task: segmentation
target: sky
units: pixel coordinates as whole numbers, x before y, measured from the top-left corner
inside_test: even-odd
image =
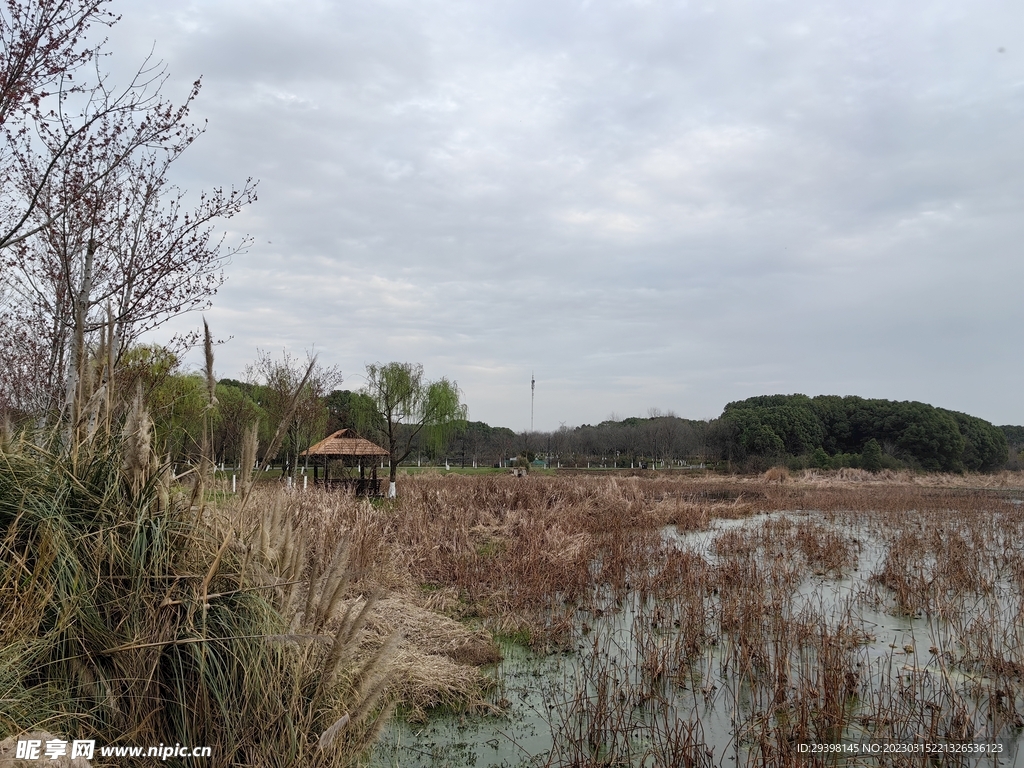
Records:
[[[395,361],[422,362],[427,377],[457,380],[472,418],[522,431],[531,427],[531,375],[536,379],[533,427],[542,431],[659,411],[713,419],[729,401],[770,393],[834,394],[922,401],[1004,424],[1024,424],[1021,291],[1024,278],[1024,15],[1012,0],[866,2],[786,0],[702,2],[513,0],[195,0],[114,2],[123,20],[109,32],[110,72],[122,77],[152,49],[171,74],[165,93],[179,100],[200,75],[204,86],[192,114],[208,130],[175,164],[173,179],[190,192],[259,179],[259,201],[224,225],[230,243],[251,234],[253,245],[225,268],[227,280],[205,315],[218,338],[217,376],[239,378],[258,351],[313,352],[343,371],[345,389],[362,387],[366,363]],[[164,336],[202,323],[192,315],[167,324]]]

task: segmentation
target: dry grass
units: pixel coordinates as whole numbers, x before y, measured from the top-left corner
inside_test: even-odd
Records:
[[[133,432],[125,445],[96,437],[67,456],[24,445],[0,453],[0,649],[0,739],[42,728],[75,738],[94,738],[102,745],[175,743],[213,746],[212,766],[247,765],[256,768],[281,768],[294,765],[337,766],[354,762],[373,743],[394,704],[389,663],[398,651],[396,634],[366,632],[368,611],[345,604],[341,597],[351,577],[342,548],[320,564],[306,562],[304,534],[290,525],[282,505],[238,530],[236,516],[211,512],[207,520],[196,519],[201,508],[189,504],[191,493],[165,495],[160,468],[124,456],[140,449]]]
[[[418,478],[405,484],[403,496],[392,506],[375,506],[363,500],[318,492],[299,495],[295,510],[295,525],[312,532],[310,558],[323,558],[341,539],[348,540],[359,589],[382,589],[424,606],[436,592],[432,605],[459,619],[478,619],[496,630],[522,629],[525,621],[540,641],[557,632],[598,583],[620,592],[626,590],[632,563],[655,541],[666,518],[684,514],[660,504],[639,481],[629,480],[596,484],[585,479],[448,478]],[[709,515],[687,501],[687,514],[706,521]]]
[[[672,525],[682,532],[706,530],[714,520],[744,518],[762,512],[811,509],[836,517],[858,514],[972,514],[1007,508],[997,489],[1024,486],[1024,476],[1007,474],[990,488],[979,488],[980,479],[901,474],[889,480],[853,469],[823,475],[809,472],[780,484],[775,478],[685,477],[503,477],[420,476],[406,480],[397,503],[382,506],[349,496],[313,491],[294,495],[289,507],[293,525],[306,532],[311,562],[323,562],[342,540],[348,542],[354,589],[402,595],[405,600],[462,619],[477,619],[493,628],[527,622],[540,640],[577,606],[588,606],[597,587],[622,595],[657,555],[663,526]],[[812,572],[837,574],[848,568],[856,545],[821,524],[785,524],[773,534],[777,552],[800,551]],[[255,509],[271,504],[277,491],[256,490],[252,501]],[[1024,564],[1009,551],[1007,555],[1024,577]],[[719,547],[737,546],[725,539]]]
[[[780,516],[715,534],[707,555],[685,548],[655,547],[642,569],[630,643],[593,633],[577,638],[589,645],[572,695],[558,706],[553,726],[555,746],[548,764],[720,764],[727,758],[737,764],[780,766],[801,764],[796,744],[859,739],[944,742],[971,737],[1013,737],[1024,724],[1024,650],[1020,542],[1024,537],[1024,515],[1002,490],[1022,488],[1021,476],[1004,476],[982,488],[978,478],[899,476],[887,482],[865,473],[846,478],[837,473],[829,477],[708,479],[688,484],[702,493],[747,505],[750,513],[815,509],[812,517]],[[877,657],[878,642],[858,618],[860,605],[918,618],[929,649],[909,644]],[[861,594],[819,603],[803,594],[812,579],[843,579],[864,560],[864,542],[879,542],[882,552]],[[729,746],[713,755],[700,733],[702,717],[713,711],[731,713]],[[814,758],[813,764],[841,764],[834,756]],[[661,726],[672,719],[689,727],[672,731]],[[675,488],[676,499],[688,492],[684,486]]]
[[[380,600],[366,627],[380,639],[399,633],[405,640],[399,653],[390,663],[397,700],[401,703],[409,720],[424,721],[428,710],[439,707],[455,710],[490,710],[483,696],[491,681],[480,673],[479,667],[500,661],[500,654],[491,634],[483,629],[472,630],[464,624],[396,597]]]
[[[1015,727],[1024,711],[1021,590],[1024,585],[1024,515],[1008,496],[1024,487],[1024,476],[926,476],[845,471],[750,478],[700,476],[418,477],[408,480],[398,501],[378,506],[357,498],[313,492],[294,494],[288,510],[294,525],[308,532],[308,559],[324,563],[340,542],[348,542],[351,577],[346,600],[377,591],[385,595],[367,621],[371,633],[403,632],[407,639],[396,687],[414,718],[437,705],[460,706],[480,695],[472,666],[494,658],[489,632],[528,636],[536,647],[591,645],[593,653],[582,655],[579,694],[553,709],[551,766],[647,760],[649,765],[718,764],[724,755],[709,756],[699,708],[731,707],[735,713],[733,750],[751,765],[792,766],[800,741],[830,741],[852,734],[895,742],[919,735],[944,741],[980,727],[988,734]],[[878,643],[856,618],[859,605],[927,619],[931,634],[911,650],[898,647],[882,660],[867,654]],[[832,607],[807,602],[800,591],[810,582],[849,578],[868,556],[867,541],[883,548],[861,591]],[[811,509],[814,515],[774,516],[740,528],[712,532],[711,551],[702,553],[676,545],[663,532],[671,524],[680,533],[709,531],[716,521]],[[601,617],[632,609],[631,658],[615,658],[615,645],[599,631]],[[256,507],[271,501],[256,491]]]

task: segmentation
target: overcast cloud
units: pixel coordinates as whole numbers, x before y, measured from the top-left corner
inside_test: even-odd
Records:
[[[233,337],[218,349],[218,376],[239,376],[258,349],[315,349],[357,389],[366,362],[422,361],[428,375],[455,378],[474,418],[520,430],[530,427],[530,373],[537,375],[536,428],[545,429],[647,413],[652,406],[692,418],[714,417],[731,400],[767,393],[845,394],[920,400],[1003,423],[1023,424],[1020,293],[1024,280],[1024,15],[1014,2],[670,2],[406,1],[133,0],[118,5],[124,20],[110,33],[115,69],[136,63],[152,46],[169,67],[175,94],[202,74],[204,86],[194,114],[210,128],[174,169],[178,182],[191,190],[260,178],[260,201],[230,225],[256,238],[248,254],[235,258],[208,318],[218,337]]]

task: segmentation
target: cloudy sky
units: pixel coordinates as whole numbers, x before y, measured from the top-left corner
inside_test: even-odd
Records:
[[[204,84],[194,115],[210,122],[206,135],[179,161],[174,177],[190,191],[259,178],[259,202],[230,222],[231,236],[250,232],[253,248],[234,259],[208,319],[219,337],[218,376],[238,376],[258,350],[315,350],[357,389],[366,363],[393,360],[422,362],[428,376],[457,379],[473,418],[521,430],[530,426],[530,376],[537,376],[535,425],[540,430],[667,410],[692,418],[714,417],[728,401],[766,393],[846,394],[925,401],[1002,423],[1024,424],[1021,316],[1024,258],[1024,15],[1014,0],[758,1],[318,0],[130,0],[115,5],[124,20],[110,33],[113,71],[135,64],[153,46],[172,74],[168,92],[178,96],[200,74]]]

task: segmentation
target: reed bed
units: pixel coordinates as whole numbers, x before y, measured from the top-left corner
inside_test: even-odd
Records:
[[[295,526],[312,531],[311,559],[322,558],[341,540],[348,540],[359,587],[422,596],[417,602],[459,619],[474,620],[494,632],[529,636],[538,646],[557,644],[571,627],[577,609],[594,605],[596,587],[620,597],[631,589],[633,575],[642,571],[670,521],[688,529],[706,528],[711,519],[738,510],[734,500],[707,494],[703,488],[688,488],[683,495],[635,478],[613,478],[600,483],[588,478],[472,478],[448,476],[409,479],[396,503],[378,507],[365,500],[317,491],[295,495]],[[271,504],[275,493],[256,494],[254,505]]]
[[[1024,516],[1013,498],[1024,484],[1018,475],[999,479],[899,476],[880,482],[875,476],[825,477],[810,474],[764,478],[676,477],[420,477],[410,480],[396,504],[377,507],[360,500],[309,494],[296,508],[304,526],[316,526],[326,552],[334,539],[349,537],[367,589],[394,588],[407,602],[497,634],[505,633],[542,650],[569,649],[577,660],[565,684],[550,698],[552,748],[540,761],[550,765],[800,765],[882,764],[873,757],[859,763],[840,756],[800,756],[799,743],[848,740],[901,741],[1016,738],[1022,723],[1022,587]],[[875,625],[887,615],[903,629],[882,631]],[[909,758],[889,755],[889,764],[918,764]]]
[[[343,537],[350,542],[352,566],[364,588],[442,594],[435,602],[456,616],[506,621],[525,616],[532,625],[542,613],[553,623],[565,607],[592,603],[595,585],[621,593],[659,557],[663,529],[670,524],[679,532],[707,530],[714,520],[741,519],[759,513],[793,510],[820,510],[826,522],[862,514],[988,514],[994,507],[1009,513],[1012,509],[990,490],[909,482],[892,484],[862,481],[818,483],[813,476],[783,483],[760,480],[720,478],[555,477],[555,478],[417,476],[404,482],[402,495],[393,505],[375,506],[363,499],[315,491],[294,495],[295,525],[309,532],[312,559],[324,558]],[[788,532],[779,546],[798,548],[816,572],[837,574],[849,565],[858,543],[842,543],[834,530],[807,522]],[[1004,543],[1002,556],[1024,578],[1024,559]],[[256,506],[272,503],[276,490],[254,498]],[[543,622],[532,627],[543,640]]]
[[[144,452],[148,445],[97,432],[70,451],[51,451],[24,441],[0,451],[0,650],[0,742],[37,729],[68,739],[95,739],[99,744],[212,746],[211,766],[336,766],[354,763],[375,739],[394,703],[388,693],[397,636],[373,647],[365,644],[367,610],[344,607],[339,597],[351,576],[341,548],[324,569],[305,564],[303,535],[278,514],[240,526],[232,516],[203,510],[200,475],[190,487],[169,488],[165,468]]]
[[[803,487],[769,478],[762,483],[722,484],[761,512],[814,509],[813,515],[784,514],[714,534],[705,553],[671,542],[662,546],[640,578],[629,639],[582,637],[585,659],[555,719],[549,765],[629,765],[718,764],[777,765],[918,764],[921,757],[853,758],[841,755],[807,756],[795,750],[802,743],[852,741],[944,743],[959,740],[1003,740],[1012,747],[1022,729],[1021,600],[1018,551],[1021,533],[1019,508],[1003,495],[949,486],[879,486],[869,491],[835,484]],[[864,609],[909,619],[919,643],[884,644],[872,634]],[[661,722],[689,723],[668,743]],[[973,764],[977,759],[946,755],[942,764]],[[718,731],[705,741],[693,734]],[[852,574],[863,566],[867,572],[859,579]]]

